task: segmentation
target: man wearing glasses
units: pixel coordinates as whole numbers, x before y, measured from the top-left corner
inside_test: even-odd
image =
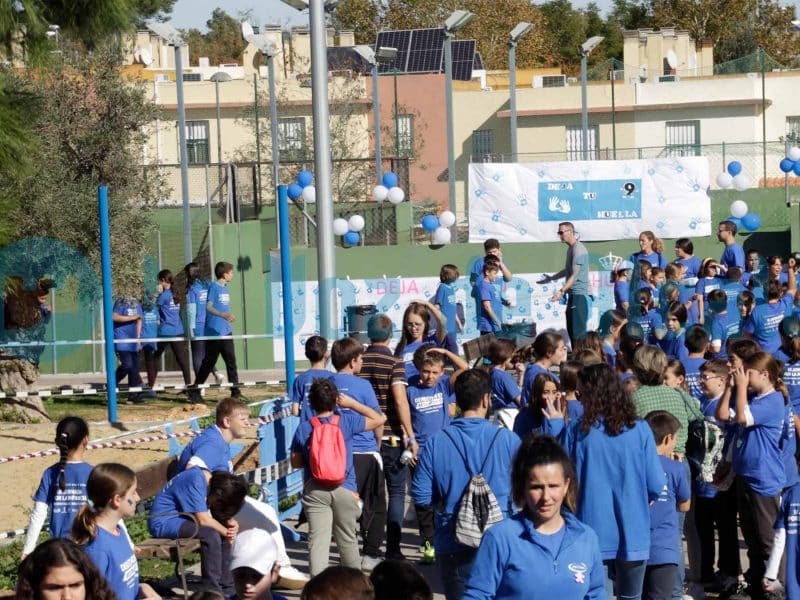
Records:
[[[565,267],[562,271],[544,278],[542,282],[553,281],[565,277],[565,283],[552,297],[553,302],[561,301],[566,296],[566,323],[568,333],[574,347],[575,340],[584,338],[587,332],[587,325],[591,308],[591,297],[589,293],[589,256],[586,247],[577,239],[574,226],[571,222],[561,222],[558,227],[557,233],[561,241],[568,245]]]

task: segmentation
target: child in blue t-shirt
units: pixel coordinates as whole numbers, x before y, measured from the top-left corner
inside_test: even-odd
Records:
[[[140,387],[142,382],[139,365],[139,339],[141,334],[142,322],[142,309],[140,304],[137,300],[123,297],[115,300],[113,308],[113,335],[114,339],[133,341],[115,343],[115,350],[118,356],[120,363],[116,370],[116,380],[119,385],[127,376],[130,387]],[[141,397],[139,393],[130,393],[127,400],[131,403],[138,403]]]
[[[61,453],[59,462],[45,470],[39,485],[33,497],[34,502],[22,552],[23,559],[34,550],[49,510],[50,518],[48,531],[51,538],[70,538],[73,520],[86,501],[86,485],[92,466],[84,461],[85,452],[89,439],[89,426],[81,417],[69,416],[59,421],[56,430],[55,443]]]
[[[800,524],[800,481],[784,491],[781,500],[780,511],[774,525],[775,533],[772,550],[765,571],[762,585],[765,592],[779,593],[782,586],[785,590],[785,597],[791,600],[800,598],[800,537],[798,537],[798,528]],[[785,554],[785,585],[781,586],[779,579],[782,559]]]
[[[652,344],[656,344],[659,339],[664,336],[664,331],[662,318],[659,312],[654,306],[650,289],[641,289],[638,293],[638,309],[639,315],[631,320],[640,324],[644,335],[645,340]]]
[[[144,357],[145,368],[147,375],[147,386],[151,388],[155,385],[157,374],[157,365],[154,357],[157,347],[156,339],[158,334],[159,313],[153,297],[144,296],[142,303],[142,319],[141,340],[142,338],[141,346]],[[155,398],[157,393],[151,389],[143,394],[144,397]]]
[[[74,541],[85,546],[86,553],[104,577],[118,600],[135,600],[139,598],[159,598],[154,590],[146,584],[140,584],[138,563],[134,550],[134,546],[123,524],[123,519],[133,517],[139,500],[135,473],[127,466],[116,463],[101,463],[93,469],[87,482],[88,502],[77,515],[72,532]]]
[[[491,400],[493,419],[507,429],[512,429],[519,409],[521,398],[521,391],[519,385],[519,373],[515,376],[508,373],[512,366],[512,358],[516,348],[514,341],[503,339],[496,339],[490,345],[487,351],[487,360],[490,368]]]
[[[670,304],[666,312],[666,332],[662,338],[658,340],[658,345],[664,351],[668,358],[679,360],[688,356],[688,350],[685,344],[685,331],[684,327],[686,322],[687,314],[685,306],[681,303],[677,301]]]
[[[708,295],[707,317],[707,323],[706,327],[710,333],[710,349],[715,358],[727,359],[726,344],[728,339],[737,336],[739,328],[738,318],[730,319],[728,309],[728,299],[725,292],[720,289],[710,291]]]
[[[676,261],[685,267],[685,272],[682,278],[696,278],[701,267],[701,262],[699,258],[693,255],[693,242],[688,238],[679,238],[675,243],[675,251]]]
[[[327,379],[334,374],[325,368],[326,363],[329,357],[328,342],[324,337],[315,335],[308,338],[305,344],[305,355],[310,363],[310,368],[296,377],[290,395],[292,403],[292,414],[299,416],[304,406],[308,406],[308,393],[313,381],[320,378]]]
[[[205,356],[206,339],[195,339],[205,337],[205,325],[207,314],[208,287],[200,277],[200,267],[194,262],[190,262],[184,268],[186,279],[186,312],[187,332],[189,337],[192,356],[192,365],[195,376],[199,372],[202,361]],[[211,371],[216,380],[217,384],[222,384],[226,378],[215,368]]]
[[[689,392],[692,397],[699,399],[703,394],[702,388],[700,384],[700,369],[706,360],[705,355],[708,349],[710,339],[709,335],[701,325],[696,325],[689,328],[685,335],[685,345],[689,354],[680,360],[683,365],[686,375],[686,384]]]
[[[659,458],[667,483],[658,498],[650,506],[651,519],[650,526],[650,551],[646,569],[643,590],[643,597],[658,598],[671,598],[679,574],[679,565],[683,564],[683,557],[678,512],[686,512],[690,509],[691,499],[691,492],[687,475],[684,465],[672,459],[680,423],[673,415],[665,411],[652,411],[646,417],[656,441]]]
[[[551,369],[567,360],[568,351],[562,336],[554,331],[544,331],[538,335],[531,346],[535,360],[525,368],[523,379],[521,404],[523,407],[529,405],[534,380],[539,373],[546,373],[557,385],[560,379]]]
[[[459,318],[457,308],[455,284],[460,276],[458,269],[455,265],[450,264],[446,264],[441,267],[440,274],[440,282],[432,302],[441,312],[447,323],[447,334],[444,347],[455,354],[459,354],[457,339],[457,332],[464,332],[464,325]]]
[[[159,320],[158,337],[183,337],[184,331],[180,313],[181,308],[174,298],[172,290],[173,282],[173,274],[168,270],[161,270],[158,275],[160,293],[156,301],[159,312]],[[157,366],[158,359],[169,346],[183,375],[184,382],[187,386],[191,384],[191,377],[188,365],[187,347],[185,340],[172,340],[170,341],[159,341],[153,359]]]
[[[614,294],[615,308],[625,314],[627,314],[630,304],[630,280],[634,266],[632,262],[624,259],[617,268],[615,272],[614,285]]]
[[[483,278],[477,282],[475,295],[478,300],[478,329],[481,334],[499,332],[502,328],[503,308],[501,296],[494,283],[498,278],[500,269],[498,261],[494,261],[487,258],[484,262],[483,271]]]
[[[770,353],[775,353],[779,348],[781,344],[779,329],[781,321],[793,311],[794,295],[797,290],[794,272],[794,259],[788,259],[791,266],[789,270],[789,289],[784,293],[781,284],[774,280],[769,282],[767,290],[767,302],[756,306],[753,310],[743,328],[744,332],[752,336],[763,350]]]

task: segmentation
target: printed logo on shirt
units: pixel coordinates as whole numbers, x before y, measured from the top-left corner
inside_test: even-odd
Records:
[[[416,398],[415,402],[415,406],[418,411],[427,413],[428,412],[436,412],[444,405],[444,395],[442,392],[438,392],[429,396],[424,396]]]
[[[567,568],[574,574],[576,583],[582,584],[585,583],[585,574],[588,569],[587,564],[580,562],[582,563],[570,563]]]
[[[800,503],[796,502],[791,502],[788,508],[786,518],[787,526],[786,531],[787,535],[797,535],[798,531],[798,523],[800,523]]]
[[[123,581],[127,587],[132,588],[134,587],[139,575],[138,564],[135,554],[133,554],[124,562],[120,565],[120,569],[123,575]]]
[[[224,304],[229,302],[229,293],[227,292],[223,292],[219,294],[219,302]]]

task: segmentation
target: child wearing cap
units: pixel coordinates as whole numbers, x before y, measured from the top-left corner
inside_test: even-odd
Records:
[[[278,580],[280,569],[277,562],[277,551],[274,540],[267,532],[259,529],[250,529],[241,532],[237,535],[232,546],[230,567],[237,598],[252,600],[272,600],[271,588]]]

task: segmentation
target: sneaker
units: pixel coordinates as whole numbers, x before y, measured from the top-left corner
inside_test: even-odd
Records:
[[[361,570],[367,573],[371,572],[374,568],[384,560],[382,557],[373,557],[366,555],[362,558],[361,566]]]
[[[429,543],[431,542],[426,542],[422,553],[422,557],[420,561],[422,564],[426,564],[430,565],[435,563],[435,548]]]
[[[688,585],[686,592],[683,596],[683,600],[704,600],[705,596],[705,590],[703,585],[699,583],[693,582]]]
[[[292,566],[284,566],[280,568],[278,581],[273,586],[273,588],[288,590],[301,590],[310,579],[309,575],[303,573],[294,567]]]
[[[146,398],[151,398],[149,399],[157,398],[157,394],[154,390],[150,390],[143,393],[143,397]]]
[[[719,598],[722,600],[750,600],[751,597],[747,590],[747,584],[743,581],[737,581],[737,583],[729,588],[720,593]]]
[[[214,372],[213,375],[215,379],[217,384],[222,385],[226,380],[225,375],[220,372]]]
[[[145,400],[141,394],[135,393],[137,394],[129,394],[126,401],[127,404],[134,405],[144,404]]]

